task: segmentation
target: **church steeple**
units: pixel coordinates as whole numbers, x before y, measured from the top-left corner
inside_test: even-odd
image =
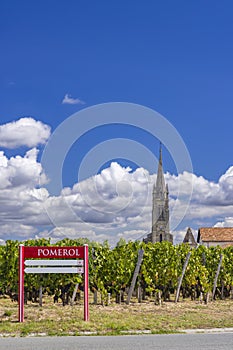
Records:
[[[170,233],[169,224],[169,196],[168,187],[165,181],[163,169],[162,152],[162,147],[161,143],[160,143],[158,168],[156,182],[153,186],[152,213],[152,231],[144,241],[152,241],[152,243],[164,241],[168,241],[173,243],[173,237]]]

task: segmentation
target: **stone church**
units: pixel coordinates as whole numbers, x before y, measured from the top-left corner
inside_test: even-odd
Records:
[[[147,237],[142,241],[146,242],[153,242],[151,243],[166,241],[173,243],[173,237],[170,232],[169,219],[169,197],[168,186],[165,182],[162,161],[162,148],[160,144],[159,161],[156,182],[153,186],[152,199],[152,228],[151,233],[147,235]]]

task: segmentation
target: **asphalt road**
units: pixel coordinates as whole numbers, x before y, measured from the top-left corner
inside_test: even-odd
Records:
[[[137,350],[141,349],[152,350],[163,350],[167,349],[172,350],[233,350],[233,333],[221,333],[219,334],[186,334],[164,335],[145,335],[113,336],[89,336],[67,337],[46,337],[12,338],[4,338],[0,339],[0,350],[64,350],[93,350]]]

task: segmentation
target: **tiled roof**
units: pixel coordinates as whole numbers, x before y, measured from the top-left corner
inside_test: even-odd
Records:
[[[200,242],[200,239],[205,242],[210,242],[208,241],[217,242],[233,242],[233,227],[211,227],[209,228],[200,228],[198,232],[198,236],[197,241]]]

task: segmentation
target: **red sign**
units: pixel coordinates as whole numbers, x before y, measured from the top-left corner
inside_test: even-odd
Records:
[[[24,249],[24,258],[57,258],[78,258],[83,259],[84,257],[84,248],[83,246],[79,247],[51,247],[47,246],[37,247],[31,247],[25,246]]]
[[[18,300],[19,322],[24,322],[24,273],[82,273],[84,274],[84,320],[87,321],[89,320],[88,288],[89,283],[88,266],[88,246],[86,243],[84,246],[72,247],[44,246],[38,247],[32,246],[30,247],[22,245],[19,246],[19,289]],[[84,266],[80,268],[78,267],[67,270],[66,267],[58,267],[60,266],[66,266],[68,261],[60,260],[65,258],[72,260],[72,258],[83,259],[83,263],[81,265],[81,260],[77,260],[77,264],[70,263],[78,266],[82,265]],[[41,261],[46,267],[44,269],[36,267],[36,269],[32,268],[24,267],[30,265],[30,260],[25,262],[25,258],[37,258],[43,260],[31,260],[31,265],[34,266],[36,261]],[[48,263],[45,258],[49,259],[53,259],[57,259],[58,268],[52,269],[47,266],[55,266],[55,260],[54,260],[54,264]]]

